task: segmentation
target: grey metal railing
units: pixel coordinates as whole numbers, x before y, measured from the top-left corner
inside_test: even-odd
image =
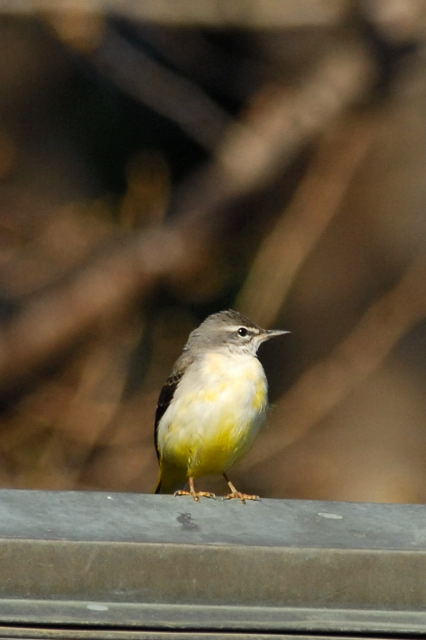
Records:
[[[197,637],[216,638],[226,632],[242,637],[285,635],[314,638],[335,634],[369,636],[426,637],[426,507],[414,505],[267,500],[242,504],[238,501],[206,500],[196,503],[186,497],[90,492],[57,492],[2,490],[0,494],[0,637],[146,638],[151,637]]]

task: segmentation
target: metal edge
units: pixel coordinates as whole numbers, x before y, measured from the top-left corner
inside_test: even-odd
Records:
[[[233,631],[275,633],[281,632],[340,633],[400,633],[405,637],[415,634],[426,634],[426,612],[344,609],[323,608],[319,609],[298,607],[251,607],[195,605],[165,605],[106,602],[30,600],[22,599],[2,599],[0,603],[0,625],[17,626],[35,625],[51,628],[63,626],[70,628],[83,628],[100,627],[105,629],[162,630],[201,630],[222,632]]]

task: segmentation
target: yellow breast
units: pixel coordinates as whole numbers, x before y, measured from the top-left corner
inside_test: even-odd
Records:
[[[263,369],[256,357],[240,355],[234,357],[218,353],[208,354],[194,366],[187,370],[175,394],[173,401],[165,413],[159,425],[159,448],[161,457],[174,465],[186,469],[187,475],[198,476],[213,473],[221,473],[230,468],[237,459],[247,451],[263,421],[267,404],[267,384]]]

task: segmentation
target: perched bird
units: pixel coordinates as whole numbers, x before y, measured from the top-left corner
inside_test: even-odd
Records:
[[[212,474],[223,474],[231,492],[225,498],[254,499],[258,497],[239,492],[228,478],[227,472],[233,465],[250,447],[264,419],[268,404],[266,375],[262,366],[256,355],[259,345],[270,338],[288,333],[288,331],[263,329],[235,310],[227,310],[210,315],[190,334],[187,342],[160,394],[155,417],[155,444],[160,466],[160,479],[155,493],[168,493],[173,492],[177,495],[191,495],[197,502],[201,496],[215,497],[213,493],[195,490],[195,478]],[[188,482],[189,490],[181,489]]]

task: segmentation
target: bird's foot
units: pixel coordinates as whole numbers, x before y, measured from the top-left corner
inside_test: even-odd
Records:
[[[215,494],[211,492],[201,491],[182,490],[178,490],[174,492],[175,497],[176,496],[187,495],[192,496],[193,500],[197,502],[199,501],[201,497],[212,498],[216,498]]]
[[[201,497],[214,498],[216,497],[214,493],[210,492],[202,491],[197,491],[195,488],[194,478],[191,476],[188,478],[189,490],[179,490],[174,493],[175,496],[184,495],[190,495],[198,503]]]
[[[246,494],[241,492],[237,490],[235,486],[229,479],[226,473],[222,473],[225,479],[231,492],[225,496],[224,495],[224,500],[237,499],[241,500],[242,503],[245,504],[246,500],[260,500],[259,496],[250,494]]]
[[[257,495],[243,493],[236,490],[224,496],[224,500],[237,499],[241,500],[241,502],[245,504],[246,500],[258,500],[261,498]]]

